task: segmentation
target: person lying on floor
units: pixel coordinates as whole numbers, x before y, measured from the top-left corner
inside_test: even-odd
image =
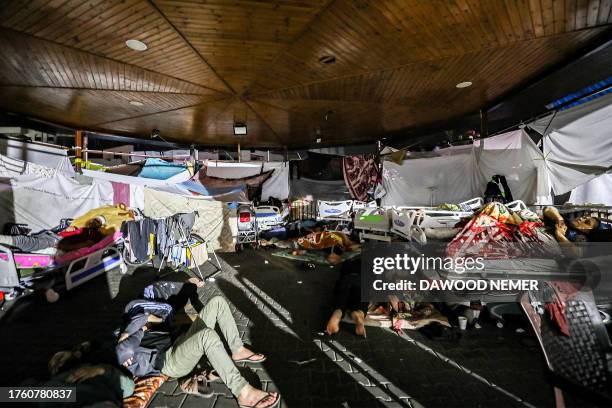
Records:
[[[112,360],[107,359],[107,351],[104,343],[93,343],[88,341],[79,344],[71,350],[65,350],[55,353],[50,360],[48,366],[51,378],[46,381],[26,380],[21,386],[39,386],[61,388],[76,387],[76,402],[62,404],[58,403],[40,404],[40,406],[59,406],[82,407],[101,406],[110,408],[114,407],[121,408],[123,399],[133,394],[135,385],[129,373],[121,367],[112,365]]]
[[[328,262],[334,265],[340,263],[342,259],[341,255],[346,251],[353,251],[359,249],[360,245],[354,242],[344,233],[337,231],[320,231],[316,232],[313,232],[294,241],[294,249],[292,253],[294,255],[300,255],[304,254],[306,250],[327,250],[331,251],[327,258]]]
[[[361,261],[359,256],[343,263],[340,269],[340,275],[334,287],[333,296],[333,311],[327,323],[325,331],[329,336],[339,332],[339,324],[343,317],[345,312],[349,313],[355,323],[355,333],[359,336],[366,338],[365,319],[369,304],[361,301]]]
[[[156,324],[167,323],[172,311],[172,307],[162,302],[149,301],[127,309],[128,322],[120,336],[115,350],[119,364],[126,368],[136,377],[162,374],[179,379],[179,384],[186,393],[200,394],[198,383],[201,373],[193,373],[200,359],[206,357],[218,375],[231,391],[241,407],[267,408],[276,406],[280,400],[280,394],[273,392],[269,393],[255,388],[248,383],[234,364],[238,362],[261,363],[267,359],[264,355],[253,352],[243,345],[236,324],[226,300],[220,296],[213,296],[200,311],[196,319],[186,332],[173,341],[169,334],[156,336],[154,345],[145,343],[145,334],[149,331],[155,331]],[[214,329],[218,325],[231,350],[231,358],[227,353],[220,338]]]
[[[103,217],[99,216],[90,220],[85,227],[79,228],[71,226],[63,230],[47,230],[31,235],[0,235],[0,244],[3,244],[15,247],[25,252],[31,252],[38,251],[49,248],[56,248],[62,252],[66,252],[90,246],[98,242],[104,238],[101,229],[105,222]]]

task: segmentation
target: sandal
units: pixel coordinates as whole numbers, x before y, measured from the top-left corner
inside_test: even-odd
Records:
[[[212,389],[207,382],[202,383],[198,381],[198,375],[194,375],[192,376],[183,378],[178,381],[181,391],[186,394],[193,395],[203,398],[208,398],[213,397],[214,393]]]
[[[245,358],[237,360],[232,360],[236,363],[240,363],[244,362],[249,363],[263,363],[267,358],[266,356],[260,353],[252,353],[252,354]],[[260,359],[252,359],[252,357],[257,356],[259,356],[258,355],[263,357]]]
[[[280,401],[281,397],[280,394],[277,394],[274,400],[271,404],[267,405],[264,405],[260,406],[259,404],[263,403],[267,398],[273,397],[271,393],[267,393],[266,395],[254,404],[252,405],[239,405],[240,408],[272,408],[278,405]]]

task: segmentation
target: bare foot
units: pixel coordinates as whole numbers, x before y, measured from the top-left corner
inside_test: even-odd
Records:
[[[261,390],[255,388],[248,384],[242,389],[242,390],[238,396],[237,399],[240,406],[243,407],[265,408],[269,407],[276,406],[280,398],[279,394],[275,392],[268,393]]]
[[[365,316],[363,312],[364,311],[352,311],[351,316],[355,322],[355,332],[357,335],[365,338],[366,336],[365,321]]]
[[[254,352],[250,350],[243,346],[238,350],[232,354],[232,359],[235,361],[246,361],[254,363],[258,363],[262,362],[266,360],[266,356],[262,354]]]
[[[336,309],[332,314],[328,322],[325,330],[328,335],[332,335],[338,333],[339,331],[339,324],[342,318],[342,310],[338,309]]]

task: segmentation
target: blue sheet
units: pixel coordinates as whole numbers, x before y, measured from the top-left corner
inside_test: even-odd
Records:
[[[181,164],[170,163],[158,158],[148,158],[139,174],[139,177],[161,180],[165,180],[170,178],[184,171],[185,171],[186,167]]]

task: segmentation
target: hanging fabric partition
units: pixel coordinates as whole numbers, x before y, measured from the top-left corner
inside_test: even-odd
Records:
[[[148,188],[144,188],[145,206],[144,211],[145,215],[154,218],[163,218],[178,213],[199,212],[192,231],[208,241],[213,249],[231,252],[235,251],[235,238],[237,231],[236,209],[231,209],[225,203],[192,197],[188,197],[155,190]]]
[[[387,193],[382,199],[382,205],[389,206],[400,206],[405,205],[426,206],[437,205],[445,203],[456,203],[476,197],[481,196],[484,190],[484,184],[476,169],[476,160],[473,152],[469,154],[452,155],[453,156],[406,160],[400,165],[391,161],[385,161],[383,171],[383,186]]]
[[[84,184],[58,173],[51,177],[42,177],[38,175],[19,176],[11,179],[2,179],[0,186],[0,225],[10,222],[27,224],[34,231],[51,228],[58,225],[61,218],[74,218],[100,206],[113,204],[113,189],[110,182],[91,180],[91,184]]]
[[[596,100],[567,111],[576,117],[576,113],[583,115],[577,119],[557,129],[552,130],[544,139],[544,152],[546,159],[546,164],[551,176],[552,187],[556,195],[563,194],[589,181],[597,176],[608,172],[612,167],[612,114],[612,95],[607,95]]]
[[[289,162],[254,162],[244,163],[226,162],[208,161],[206,169],[206,175],[212,177],[228,179],[237,179],[251,177],[267,171],[274,170],[271,176],[262,184],[262,190],[261,199],[265,201],[272,197],[282,200],[289,198]]]
[[[62,173],[66,176],[73,176],[75,173],[74,169],[71,164],[69,159],[65,157],[57,161],[55,169],[53,168],[25,161],[0,154],[0,177],[13,177],[23,175],[37,175],[45,177],[51,177],[58,172]]]
[[[568,202],[575,204],[598,204],[612,206],[612,174],[608,173],[599,176],[579,186],[572,190]]]
[[[482,181],[486,183],[496,174],[505,176],[514,198],[519,199],[529,204],[552,204],[549,179],[542,153],[529,136],[521,129],[473,142],[477,160],[477,168]]]
[[[347,156],[343,157],[343,171],[344,179],[353,199],[361,201],[368,201],[369,197],[368,192],[374,189],[378,178],[378,168],[375,155],[361,155],[357,156]]]

